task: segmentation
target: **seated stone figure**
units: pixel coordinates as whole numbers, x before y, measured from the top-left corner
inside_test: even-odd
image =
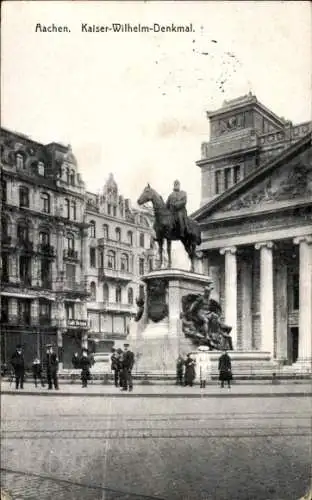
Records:
[[[197,345],[207,345],[210,350],[217,349],[217,350],[226,349],[232,350],[232,340],[230,334],[232,327],[226,325],[221,322],[221,316],[222,312],[220,304],[216,301],[210,298],[212,287],[206,287],[203,295],[195,294],[190,294],[182,298],[182,329],[186,336],[192,338]]]

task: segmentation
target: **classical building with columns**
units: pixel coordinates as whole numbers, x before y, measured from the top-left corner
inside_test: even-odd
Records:
[[[225,321],[233,326],[233,337],[234,349],[239,351],[268,353],[273,363],[289,371],[311,370],[312,352],[312,173],[311,122],[295,125],[276,115],[260,103],[254,95],[249,95],[226,102],[220,109],[207,113],[210,123],[210,141],[202,145],[202,158],[197,162],[202,174],[202,207],[192,215],[201,224],[203,241],[202,246],[204,272],[210,275],[214,282],[214,296],[221,301]]]

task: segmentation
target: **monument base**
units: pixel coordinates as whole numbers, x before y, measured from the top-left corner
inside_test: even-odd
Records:
[[[177,269],[162,269],[150,273],[140,278],[146,283],[147,292],[143,316],[138,323],[131,323],[129,335],[127,339],[135,356],[135,364],[133,368],[133,376],[139,376],[154,377],[158,376],[164,378],[176,376],[176,362],[179,355],[186,356],[186,354],[194,350],[194,345],[190,339],[186,337],[182,331],[181,317],[182,309],[182,297],[190,293],[203,293],[205,287],[212,283],[208,276]]]

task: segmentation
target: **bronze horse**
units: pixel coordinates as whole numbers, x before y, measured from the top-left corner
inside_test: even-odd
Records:
[[[187,253],[191,263],[191,272],[194,272],[194,266],[196,247],[201,244],[201,234],[199,224],[188,217],[187,220],[187,228],[185,234],[185,236],[181,237],[179,228],[175,227],[174,219],[173,215],[167,207],[162,197],[148,184],[140,196],[137,202],[140,205],[151,202],[153,206],[155,219],[154,228],[156,235],[156,240],[159,246],[159,268],[161,268],[163,261],[163,244],[166,239],[167,244],[168,267],[171,268],[171,241],[181,241]]]

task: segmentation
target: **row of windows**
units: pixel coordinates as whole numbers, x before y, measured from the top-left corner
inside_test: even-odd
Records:
[[[96,224],[94,220],[92,220],[88,223],[90,224],[89,229],[89,234],[90,238],[96,238]],[[121,230],[118,226],[115,230],[115,240],[120,243],[122,239]],[[103,233],[104,239],[109,239],[109,227],[106,223],[103,226]],[[145,237],[144,233],[140,233],[139,239],[139,243],[140,247],[144,248],[145,246]],[[127,234],[127,243],[131,245],[133,245],[133,235],[132,231],[128,231]],[[151,248],[153,243],[151,240]]]
[[[107,254],[107,268],[113,270],[117,270],[116,259],[116,252],[110,250]],[[129,272],[129,256],[126,254],[122,254],[120,260],[120,270],[122,271]],[[96,268],[96,249],[91,247],[89,251],[90,253],[90,267]],[[145,273],[145,263],[144,258],[139,258],[139,274],[142,275]],[[99,260],[99,267],[101,268],[106,267],[104,263],[104,253],[100,251]],[[149,271],[153,271],[153,261],[151,257],[148,261],[148,265]]]
[[[241,166],[236,164],[236,166],[224,168],[225,169],[216,170],[215,175],[215,194],[219,194],[227,189],[241,181]]]
[[[18,299],[17,304],[17,311],[18,317],[21,322],[30,324],[31,320],[31,300],[27,299]],[[38,311],[39,315],[39,319],[51,320],[51,302],[47,301],[43,299],[39,299],[39,306]],[[1,304],[1,320],[3,323],[8,322],[9,318],[9,303],[10,299],[7,297],[2,297]]]
[[[109,286],[106,282],[103,286],[103,298],[104,302],[109,302],[110,294]],[[115,302],[117,303],[121,303],[122,301],[122,288],[118,285],[115,289]],[[134,295],[133,288],[129,287],[127,291],[127,295],[128,303],[129,305],[133,305],[134,301]],[[96,301],[96,283],[91,281],[90,286],[91,301]],[[139,290],[139,296],[142,298],[144,295],[144,285],[140,285]]]
[[[64,202],[65,204],[64,217],[68,219],[76,220],[77,213],[76,202],[75,200],[70,200],[66,198]],[[20,186],[19,191],[19,204],[20,208],[29,208],[30,204],[30,191],[28,187],[24,186]],[[51,211],[51,196],[45,192],[41,192],[40,197],[40,208],[42,212],[49,214]],[[7,202],[7,189],[6,182],[3,180],[1,184],[2,194],[1,198],[3,202]]]

